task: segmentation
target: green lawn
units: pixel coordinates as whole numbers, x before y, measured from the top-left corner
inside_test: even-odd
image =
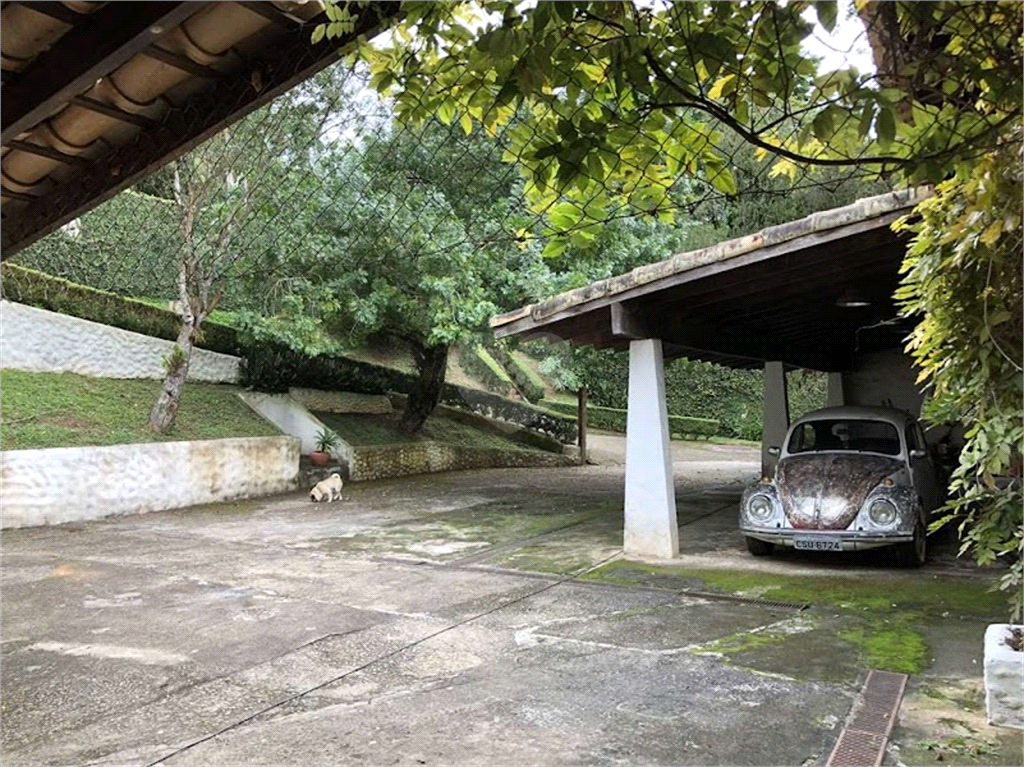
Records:
[[[279,430],[247,407],[236,395],[239,386],[193,383],[186,384],[174,431],[167,435],[160,435],[147,428],[148,414],[160,390],[161,381],[133,379],[103,379],[73,374],[32,373],[4,369],[0,374],[0,450],[105,445],[159,441],[196,440],[241,437],[279,436]]]

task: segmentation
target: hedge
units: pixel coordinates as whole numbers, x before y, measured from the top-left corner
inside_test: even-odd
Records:
[[[134,332],[173,341],[177,339],[181,324],[181,317],[168,309],[162,309],[109,292],[92,288],[41,272],[5,262],[0,267],[0,290],[6,299],[31,306],[69,315]],[[197,346],[213,351],[239,356],[243,355],[243,347],[234,328],[207,319],[201,327]]]
[[[668,415],[669,429],[673,438],[688,437],[708,437],[717,435],[721,426],[717,420],[673,415]],[[622,433],[626,432],[627,414],[626,410],[596,406],[587,404],[587,424],[594,428]],[[573,418],[577,418],[577,406],[569,403],[547,400],[543,400],[541,404],[546,408]]]
[[[462,348],[459,356],[460,364],[467,373],[480,381],[490,390],[500,394],[508,394],[514,387],[513,381],[501,366],[483,346],[477,346],[472,348]]]
[[[757,441],[761,439],[763,424],[763,374],[761,370],[733,369],[705,362],[680,358],[665,362],[664,373],[667,406],[670,412],[685,413],[719,420],[721,435]],[[595,405],[616,408],[626,408],[629,354],[578,347],[574,351],[572,365],[582,385],[586,386]],[[826,406],[827,376],[823,373],[807,370],[787,371],[790,422],[805,413]]]
[[[537,374],[501,344],[496,344],[492,350],[494,356],[504,368],[518,390],[531,402],[536,403],[541,401],[546,393],[545,383]]]

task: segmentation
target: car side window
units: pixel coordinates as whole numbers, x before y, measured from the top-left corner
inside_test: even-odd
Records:
[[[918,444],[920,445],[920,449],[927,451],[928,449],[928,444],[921,427],[919,423],[915,423],[913,426],[916,437],[917,435]]]
[[[806,423],[795,429],[792,435],[788,447],[789,453],[795,453],[807,451],[815,448],[816,440],[815,426],[811,423]]]
[[[923,450],[923,444],[919,437],[918,430],[915,424],[908,424],[905,430],[905,434],[908,451],[913,450]]]

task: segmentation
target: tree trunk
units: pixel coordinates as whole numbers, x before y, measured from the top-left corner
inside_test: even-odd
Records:
[[[166,376],[160,393],[150,413],[149,422],[150,427],[159,433],[166,434],[172,429],[178,410],[183,387],[188,373],[194,338],[197,328],[193,322],[183,320],[176,347],[165,360]]]
[[[398,428],[404,434],[413,434],[418,432],[439,401],[445,380],[448,351],[448,346],[424,347],[414,343],[412,347],[418,374],[417,385],[410,394]]]

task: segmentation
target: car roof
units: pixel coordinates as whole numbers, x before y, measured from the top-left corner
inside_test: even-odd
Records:
[[[888,422],[898,427],[902,428],[905,424],[916,420],[911,414],[906,411],[894,408],[882,407],[854,406],[841,406],[821,409],[807,413],[795,421],[794,425],[808,421],[842,419],[863,420],[879,420]]]

